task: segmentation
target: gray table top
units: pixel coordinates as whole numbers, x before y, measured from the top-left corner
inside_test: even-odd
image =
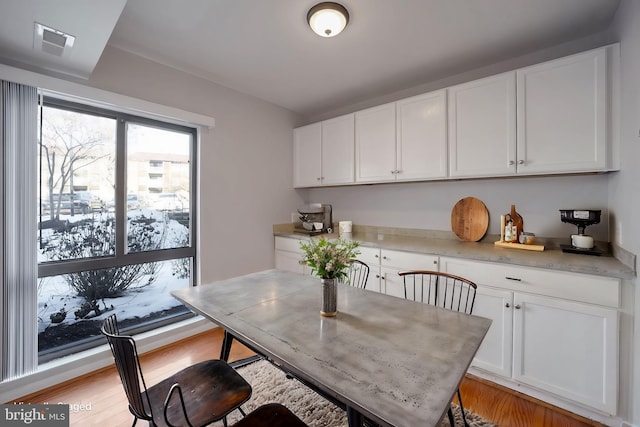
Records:
[[[276,270],[261,272],[191,288],[173,291],[172,295],[196,312],[211,320],[293,373],[366,416],[384,425],[405,426],[436,426],[446,413],[450,401],[491,324],[490,320],[343,285],[338,288],[338,315],[333,318],[321,317],[321,284],[318,278]]]

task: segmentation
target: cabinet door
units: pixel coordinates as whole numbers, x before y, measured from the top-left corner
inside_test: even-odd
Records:
[[[404,279],[397,274],[401,271],[412,270],[427,270],[438,271],[439,265],[439,257],[434,255],[392,250],[381,249],[381,291],[386,294],[402,298],[405,298]],[[407,289],[408,294],[407,298],[414,300],[413,289]]]
[[[512,372],[513,321],[513,293],[509,291],[482,286],[478,286],[473,312],[472,314],[491,319],[493,322],[471,365],[510,379]]]
[[[441,90],[396,102],[397,125],[397,180],[413,180],[435,178],[443,178],[447,176],[446,90]]]
[[[513,378],[524,383],[609,413],[614,415],[617,409],[618,341],[618,314],[616,309],[552,298],[519,293],[514,293],[514,355]]]
[[[308,274],[306,266],[300,263],[301,255],[297,253],[284,251],[280,250],[275,250],[275,268],[281,270],[293,272],[301,274]]]
[[[355,151],[354,146],[354,113],[328,120],[322,122],[322,185],[346,184],[354,182],[354,172],[355,166],[354,155]]]
[[[395,180],[396,172],[396,123],[395,102],[360,111],[355,113],[356,158],[356,182],[374,182]]]
[[[377,292],[381,292],[380,281],[380,249],[378,248],[367,247],[361,246],[359,249],[360,253],[357,258],[369,266],[369,275],[365,289]]]
[[[317,186],[321,185],[321,138],[322,134],[321,129],[321,122],[294,129],[294,143],[293,147],[294,161],[294,188]]]
[[[405,298],[404,283],[402,278],[398,274],[399,270],[395,268],[381,267],[381,292],[387,295],[394,296],[400,298]]]
[[[607,138],[609,131],[607,124],[607,56],[604,48],[575,55],[522,69],[517,71],[518,133],[517,143],[518,173],[565,172],[603,170],[607,166],[606,155]]]
[[[515,173],[516,147],[516,93],[515,72],[509,72],[448,88],[449,147],[449,174],[453,177],[491,176],[511,175]]]

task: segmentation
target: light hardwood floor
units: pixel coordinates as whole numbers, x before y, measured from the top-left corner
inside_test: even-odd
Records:
[[[16,400],[16,402],[33,403],[71,403],[70,426],[130,426],[133,420],[127,408],[127,402],[116,369],[112,366]],[[461,388],[463,402],[466,408],[503,427],[581,427],[601,425],[507,389],[477,378],[470,376],[463,381]],[[217,328],[140,356],[141,362],[147,384],[153,384],[186,366],[204,360],[218,357],[223,334],[221,329]],[[236,342],[232,348],[230,360],[236,360],[251,356],[252,352]]]

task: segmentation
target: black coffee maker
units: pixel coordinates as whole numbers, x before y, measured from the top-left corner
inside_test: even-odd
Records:
[[[560,210],[561,218],[561,222],[569,223],[577,226],[578,233],[571,235],[571,245],[560,245],[563,252],[575,253],[591,255],[601,255],[603,252],[593,245],[593,238],[585,233],[586,227],[600,222],[601,216],[601,210]]]
[[[296,223],[294,229],[297,232],[305,234],[313,235],[332,232],[333,225],[332,214],[332,206],[329,204],[311,204],[298,209],[300,223]]]

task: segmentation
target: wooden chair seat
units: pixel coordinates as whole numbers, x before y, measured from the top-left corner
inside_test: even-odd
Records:
[[[233,425],[232,427],[307,427],[307,425],[294,414],[289,409],[282,405],[277,403],[269,403],[261,406],[250,413],[245,417]]]
[[[219,360],[208,360],[188,367],[156,384],[148,388],[146,393],[152,406],[151,411],[154,415],[154,423],[160,427],[167,426],[163,413],[165,400],[174,384],[180,384],[185,403],[186,412],[191,423],[196,426],[202,426],[221,419],[244,403],[250,398],[252,391],[251,387],[233,368],[223,361]],[[177,391],[169,401],[166,410],[166,417],[172,425],[185,425],[183,411]],[[143,402],[148,401],[143,397]]]

